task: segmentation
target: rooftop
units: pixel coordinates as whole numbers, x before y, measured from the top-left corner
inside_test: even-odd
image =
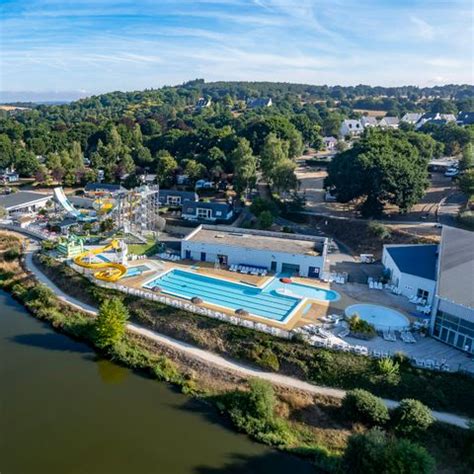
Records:
[[[49,195],[36,192],[26,191],[21,191],[19,192],[0,196],[0,206],[6,209],[14,208],[18,206],[27,205],[39,201],[43,199],[47,199],[53,196]]]
[[[469,231],[446,226],[443,226],[442,237],[440,251],[440,262],[437,294],[442,298],[469,307],[474,308],[474,233]]]
[[[288,234],[266,231],[260,231],[238,228],[218,226],[200,226],[186,237],[185,240],[210,244],[218,244],[251,249],[290,253],[291,254],[320,255],[322,251],[325,238],[295,234]]]
[[[435,281],[436,279],[436,272],[438,245],[387,245],[386,249],[401,272],[427,279]]]

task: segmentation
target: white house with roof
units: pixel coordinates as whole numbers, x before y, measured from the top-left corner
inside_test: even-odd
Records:
[[[364,127],[360,120],[351,119],[347,119],[342,122],[339,131],[339,135],[343,137],[350,136],[357,136],[363,133]]]
[[[362,126],[365,128],[376,127],[380,124],[379,123],[375,117],[367,116],[363,116],[361,119]]]
[[[223,265],[245,265],[264,268],[274,272],[280,272],[296,274],[306,277],[318,278],[324,269],[327,252],[327,238],[313,236],[246,229],[222,226],[201,225],[195,229],[181,241],[181,258],[191,260],[215,263]]]
[[[326,150],[331,151],[335,149],[337,145],[337,141],[338,141],[335,137],[331,136],[326,136],[324,137],[323,138],[323,145]]]
[[[384,128],[397,129],[399,126],[399,121],[398,117],[386,116],[380,120],[379,125],[380,127]]]
[[[434,298],[436,283],[436,270],[438,254],[438,245],[429,245],[385,245],[383,251],[382,262],[389,277],[389,282],[396,287],[400,293],[408,298],[416,296],[425,300],[427,304],[431,304]]]
[[[421,113],[406,113],[401,119],[400,121],[406,123],[414,125],[419,121],[423,114]]]
[[[38,211],[46,206],[48,202],[52,199],[52,195],[50,195],[29,191],[22,191],[0,196],[0,207],[5,209],[10,218],[18,214],[32,213]]]
[[[474,233],[466,230],[443,226],[437,269],[437,281],[431,319],[431,333],[433,337],[445,343],[472,354],[474,353]]]

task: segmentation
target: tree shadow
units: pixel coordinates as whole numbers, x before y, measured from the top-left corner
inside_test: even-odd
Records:
[[[39,334],[37,333],[33,333],[29,334],[23,334],[14,336],[8,339],[12,342],[23,345],[40,348],[53,351],[71,352],[78,353],[90,353],[91,349],[84,344],[78,343],[63,335],[54,333]]]
[[[192,471],[196,474],[289,474],[304,474],[324,472],[317,469],[309,462],[290,455],[272,450],[259,455],[251,456],[249,455],[235,454],[231,456],[231,460],[224,465],[219,467],[198,466]]]

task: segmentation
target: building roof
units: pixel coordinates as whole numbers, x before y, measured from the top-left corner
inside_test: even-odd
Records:
[[[336,143],[338,141],[337,138],[336,138],[332,136],[325,136],[324,138],[323,136],[323,141],[326,142],[332,142]]]
[[[43,200],[52,198],[52,195],[49,195],[36,192],[26,191],[21,191],[19,192],[0,196],[0,206],[4,208],[8,211],[9,209],[13,209],[17,207],[25,207],[36,202]]]
[[[474,112],[461,112],[458,114],[457,121],[463,125],[467,125],[474,124]]]
[[[377,118],[369,116],[365,116],[361,118],[361,123],[365,126],[377,126],[378,124]]]
[[[212,209],[213,211],[217,211],[228,212],[233,208],[229,203],[225,202],[219,202],[187,201],[185,204],[185,212],[191,211],[191,212],[198,208],[208,209]]]
[[[203,226],[199,227],[189,234],[184,240],[209,244],[224,245],[235,247],[266,251],[283,252],[293,254],[299,254],[316,256],[321,254],[326,239],[321,237],[310,236],[295,234],[286,234],[267,231],[259,231],[239,228],[219,226]]]
[[[388,116],[386,116],[382,118],[381,121],[382,122],[388,125],[395,125],[399,124],[399,120],[398,117]]]
[[[113,192],[114,191],[119,191],[125,189],[119,184],[97,183],[87,183],[85,187],[85,191],[90,191],[105,190]]]
[[[197,201],[200,197],[193,191],[169,190],[161,189],[159,192],[159,195],[164,197],[171,196],[178,196],[182,198],[182,200]]]
[[[423,114],[421,113],[407,113],[402,117],[401,121],[411,123],[415,123],[419,121]]]
[[[446,226],[443,226],[440,250],[440,258],[438,284],[437,291],[438,296],[455,303],[474,308],[474,233],[469,231]]]
[[[385,248],[393,260],[400,271],[400,272],[435,281],[436,279],[436,270],[438,249],[438,245],[417,245],[387,245]]]
[[[252,99],[248,99],[247,104],[248,107],[251,108],[267,107],[272,105],[272,101],[271,98],[254,98]]]

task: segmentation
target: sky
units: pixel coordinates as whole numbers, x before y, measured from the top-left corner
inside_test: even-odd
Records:
[[[198,77],[207,80],[262,80],[337,85],[365,84],[391,86],[411,84],[422,86],[474,82],[473,0],[81,0],[0,0],[0,91],[21,92],[28,91],[57,98],[69,95],[87,95],[116,90],[134,90],[178,84]]]

